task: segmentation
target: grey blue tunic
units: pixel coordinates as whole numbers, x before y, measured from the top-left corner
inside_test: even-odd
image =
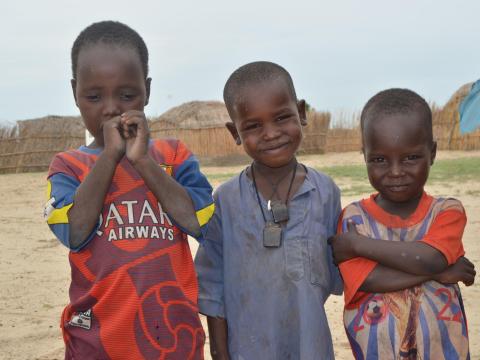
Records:
[[[226,318],[228,325],[229,353],[233,360],[278,359],[334,359],[331,337],[323,304],[330,294],[341,295],[343,287],[337,267],[332,262],[331,250],[327,243],[327,238],[335,233],[337,220],[341,210],[339,189],[329,177],[309,168],[304,182],[288,204],[290,220],[284,229],[281,248],[264,248],[263,243],[263,231],[265,223],[258,203],[253,182],[247,176],[245,171],[219,187],[215,194],[216,210],[208,226],[205,239],[196,256],[195,263],[199,281],[199,311],[206,315]],[[260,196],[265,215],[271,220],[266,201]]]

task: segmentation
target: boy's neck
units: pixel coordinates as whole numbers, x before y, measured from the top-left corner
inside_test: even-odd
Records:
[[[287,164],[278,168],[272,168],[254,161],[251,166],[247,171],[247,176],[252,179],[258,192],[267,200],[278,200],[284,203],[288,203],[288,199],[294,196],[304,181],[306,174],[306,169],[302,166],[298,166],[298,161],[294,158]],[[254,172],[254,179],[252,175]]]
[[[292,172],[297,165],[297,161],[294,156],[291,161],[284,165],[280,167],[270,167],[257,161],[253,161],[252,166],[255,172],[270,182],[274,183],[284,178],[288,174]]]
[[[403,219],[406,219],[412,215],[418,207],[418,206],[423,195],[423,191],[419,196],[413,198],[406,202],[394,202],[384,198],[380,193],[375,198],[375,203],[379,206],[385,211],[390,214],[398,216]]]

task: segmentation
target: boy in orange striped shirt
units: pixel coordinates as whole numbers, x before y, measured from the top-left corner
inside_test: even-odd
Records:
[[[355,359],[469,359],[467,324],[461,296],[457,282],[462,281],[468,286],[474,282],[475,271],[472,263],[463,257],[462,235],[466,222],[465,212],[460,202],[454,199],[432,197],[423,190],[436,154],[436,144],[433,140],[431,111],[425,100],[411,90],[391,89],[379,93],[369,100],[362,112],[361,121],[363,148],[370,183],[378,192],[369,198],[351,204],[344,209],[339,226],[340,234],[330,239],[336,261],[340,266],[345,288],[344,324]]]

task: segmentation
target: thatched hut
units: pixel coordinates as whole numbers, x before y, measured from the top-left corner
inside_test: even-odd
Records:
[[[150,125],[151,133],[153,138],[170,137],[181,139],[196,156],[207,158],[226,157],[244,154],[243,148],[236,145],[225,126],[227,122],[231,121],[225,106],[223,102],[215,101],[192,101],[173,108],[152,121]],[[330,113],[308,112],[308,125],[304,130],[304,139],[300,152],[305,153],[317,153],[324,152],[326,135],[330,120]]]
[[[438,147],[440,149],[455,150],[469,150],[480,149],[480,129],[472,133],[463,135],[460,134],[459,123],[460,119],[459,114],[459,107],[462,102],[469,93],[473,83],[467,83],[459,88],[452,96],[442,109],[434,112],[433,125],[434,137],[437,141]]]
[[[37,119],[18,121],[15,127],[8,130],[4,130],[0,140],[0,173],[43,171],[47,169],[53,155],[61,151],[71,148],[75,148],[84,143],[85,136],[84,133],[85,129],[82,121],[80,117],[70,117],[48,116],[43,118]]]
[[[54,154],[72,148],[76,148],[85,143],[85,128],[81,117],[48,116],[40,119],[18,121],[14,128],[0,128],[0,173],[46,171]],[[204,159],[215,159],[215,163],[226,163],[244,157],[243,147],[236,145],[225,126],[230,119],[224,104],[217,101],[193,101],[171,109],[156,119],[151,119],[150,124],[152,138],[169,137],[181,139],[198,156]],[[330,113],[309,112],[308,116],[309,124],[305,129],[305,137],[300,151],[304,153],[317,153],[325,151],[325,140],[330,118]]]
[[[150,127],[150,131],[153,138],[163,138],[168,137],[177,138],[183,141],[191,151],[200,157],[216,157],[242,153],[242,149],[235,144],[224,124],[231,120],[230,119],[224,104],[218,101],[192,101],[170,109],[159,117],[151,120]]]

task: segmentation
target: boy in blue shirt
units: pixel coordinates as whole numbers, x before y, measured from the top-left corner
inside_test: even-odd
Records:
[[[297,162],[295,154],[302,140],[302,126],[306,125],[305,101],[297,99],[292,80],[288,72],[277,64],[266,62],[254,62],[241,67],[232,74],[225,85],[224,98],[232,122],[226,125],[238,145],[243,144],[244,150],[253,160],[252,164],[235,177],[218,188],[215,194],[216,210],[208,226],[204,242],[198,251],[195,262],[199,280],[199,310],[208,317],[211,352],[214,359],[334,359],[332,341],[323,305],[329,294],[342,294],[342,283],[327,243],[327,238],[335,233],[337,220],[341,210],[339,189],[329,177]]]

